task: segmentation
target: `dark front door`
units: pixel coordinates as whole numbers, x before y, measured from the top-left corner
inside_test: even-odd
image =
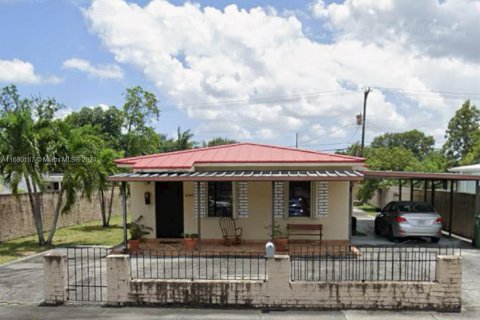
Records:
[[[176,238],[182,236],[184,227],[183,223],[183,182],[156,182],[156,222],[157,238]]]

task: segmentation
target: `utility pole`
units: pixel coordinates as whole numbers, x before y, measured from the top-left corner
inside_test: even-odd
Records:
[[[362,132],[361,147],[360,156],[363,156],[364,151],[365,139],[365,133],[366,115],[366,110],[368,94],[370,93],[371,89],[370,87],[364,91],[364,101],[363,108],[362,127]]]
[[[298,150],[298,144],[299,132],[296,132],[296,147]]]

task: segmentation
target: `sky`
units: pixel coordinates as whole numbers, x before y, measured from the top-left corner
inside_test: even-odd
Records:
[[[328,151],[343,148],[361,139],[361,127],[355,123],[355,116],[362,112],[364,91],[371,87],[367,108],[366,142],[383,133],[418,129],[436,138],[436,147],[441,147],[448,121],[467,98],[480,107],[480,0],[385,0],[235,1],[96,0],[0,0],[0,87],[15,83],[24,96],[54,97],[65,105],[59,117],[86,106],[111,105],[122,107],[125,89],[138,85],[158,96],[161,113],[159,121],[151,121],[156,130],[174,138],[177,127],[193,130],[195,140],[200,141],[219,136],[238,140],[292,146],[298,133],[300,148]]]

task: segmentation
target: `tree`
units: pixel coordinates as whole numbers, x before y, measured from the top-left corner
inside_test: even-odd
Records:
[[[159,138],[152,128],[148,126],[151,120],[158,119],[160,111],[157,105],[158,101],[154,94],[144,90],[139,86],[127,89],[125,96],[125,103],[122,110],[123,120],[123,132],[125,132],[122,138],[122,149],[126,156],[133,156],[148,153],[151,149],[159,146]]]
[[[97,130],[109,147],[117,150],[120,149],[120,142],[122,138],[123,113],[114,106],[111,106],[106,109],[99,107],[92,108],[84,107],[77,112],[73,112],[66,117],[65,120],[70,125],[75,128],[89,125]]]
[[[120,158],[120,154],[109,148],[103,148],[98,155],[98,164],[96,175],[96,188],[99,197],[102,220],[103,227],[109,227],[110,220],[112,211],[114,191],[115,189],[115,184],[108,181],[108,177],[116,173],[119,170],[114,162],[115,159]],[[110,195],[108,205],[107,209],[106,193],[110,188]]]
[[[373,170],[398,171],[419,171],[422,167],[421,162],[417,159],[412,151],[403,147],[393,147],[391,148],[369,148],[366,152],[366,163],[367,167]],[[364,182],[359,190],[358,195],[359,199],[364,202],[370,199],[376,189],[383,188],[393,183],[390,181],[372,180],[368,180]]]
[[[89,125],[78,128],[73,128],[65,121],[54,119],[55,112],[63,107],[53,99],[45,99],[37,98],[25,99],[20,97],[13,85],[2,90],[0,100],[0,154],[4,161],[0,161],[0,175],[16,196],[18,192],[18,186],[21,180],[25,181],[27,188],[27,193],[36,229],[39,245],[46,245],[52,243],[60,213],[66,213],[71,209],[80,194],[89,198],[94,190],[99,178],[108,174],[96,158],[105,146],[96,129]],[[60,190],[57,195],[51,226],[46,241],[44,233],[41,193],[44,189],[43,175],[50,172],[58,172],[63,174]]]
[[[417,159],[421,160],[425,158],[429,153],[433,151],[434,146],[435,142],[433,136],[427,136],[422,132],[418,130],[414,129],[409,131],[397,133],[386,133],[382,135],[375,137],[370,146],[372,148],[385,148],[402,147],[409,150],[414,154]]]
[[[239,142],[237,141],[232,139],[219,137],[214,137],[207,141],[209,142],[203,141],[202,143],[202,147],[207,147],[218,146],[222,145],[235,144]]]
[[[96,184],[103,169],[102,164],[96,157],[100,154],[104,145],[102,139],[95,134],[95,130],[88,126],[77,128],[71,128],[67,123],[60,120],[53,121],[50,127],[57,137],[56,147],[52,151],[54,155],[55,159],[60,159],[50,165],[51,172],[61,172],[63,176],[58,194],[51,226],[46,244],[51,244],[56,230],[58,219],[61,213],[66,213],[70,211],[80,195],[90,200],[92,194],[96,189]]]
[[[356,142],[354,143],[345,149],[336,151],[337,155],[338,154],[353,156],[360,157],[361,155],[361,144],[358,142]],[[365,154],[367,151],[368,147],[367,147],[365,149],[364,147]]]
[[[196,142],[191,140],[194,136],[189,129],[182,132],[180,127],[178,127],[177,130],[177,138],[174,142],[174,150],[172,151],[181,150],[192,149],[196,144]]]
[[[38,238],[38,243],[43,246],[45,242],[43,231],[42,212],[42,205],[39,193],[44,187],[44,183],[42,177],[43,172],[41,164],[34,160],[41,156],[40,154],[30,100],[20,99],[15,89],[7,94],[8,100],[2,99],[0,103],[2,103],[3,111],[0,120],[0,154],[4,160],[0,162],[0,172],[4,181],[10,188],[15,196],[17,195],[19,183],[24,179],[27,187],[27,193]],[[10,106],[6,101],[16,101]]]
[[[452,162],[452,166],[458,164],[471,150],[480,131],[479,126],[480,116],[480,112],[475,105],[470,105],[470,100],[466,100],[463,104],[461,108],[457,110],[455,114],[449,122],[445,137],[447,140],[444,145],[443,149],[447,157]]]

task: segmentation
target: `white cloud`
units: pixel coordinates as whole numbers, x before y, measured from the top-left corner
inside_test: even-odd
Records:
[[[97,0],[84,13],[93,32],[97,34],[118,62],[130,64],[143,71],[163,95],[183,109],[188,116],[202,122],[202,132],[225,130],[225,135],[240,139],[250,132],[255,140],[291,140],[297,130],[312,143],[345,141],[355,133],[355,115],[361,111],[363,95],[360,89],[369,86],[403,88],[410,92],[390,92],[385,89],[376,89],[370,94],[367,118],[371,125],[369,135],[378,134],[383,130],[396,131],[418,128],[439,137],[438,127],[444,127],[460,102],[433,91],[477,91],[480,86],[480,67],[474,60],[458,54],[430,54],[429,48],[424,48],[425,54],[415,47],[421,45],[403,34],[401,41],[368,41],[368,37],[357,34],[349,25],[350,20],[363,21],[359,14],[377,17],[398,7],[397,1],[352,0],[342,4],[325,5],[322,1],[312,5],[313,10],[335,31],[332,43],[322,43],[311,40],[303,32],[301,22],[294,16],[279,16],[272,10],[257,8],[246,11],[231,5],[222,10],[190,3],[178,6],[162,0],[154,0],[144,7],[115,0]],[[359,2],[366,8],[358,12]],[[448,5],[448,10],[457,10],[454,6]],[[421,14],[411,9],[411,15]],[[320,128],[324,135],[317,134]]]
[[[0,82],[16,84],[29,84],[52,83],[58,83],[62,81],[60,78],[54,76],[48,77],[43,76],[36,74],[34,66],[29,62],[18,59],[6,60],[0,59]]]
[[[328,5],[322,0],[317,0],[311,7],[313,13],[317,18],[325,20],[330,27],[337,32],[338,39],[355,39],[367,43],[384,44],[390,42],[400,43],[407,48],[434,57],[453,57],[479,63],[478,47],[476,39],[480,39],[480,2],[468,0],[448,0],[444,1],[434,0],[404,0],[400,1],[388,0],[347,0],[341,4],[333,3]]]
[[[97,65],[97,66],[92,65],[89,61],[82,59],[76,58],[72,58],[63,62],[63,67],[65,68],[77,70],[83,72],[92,77],[103,79],[114,79],[119,80],[123,78],[123,71],[118,65],[114,64]]]

